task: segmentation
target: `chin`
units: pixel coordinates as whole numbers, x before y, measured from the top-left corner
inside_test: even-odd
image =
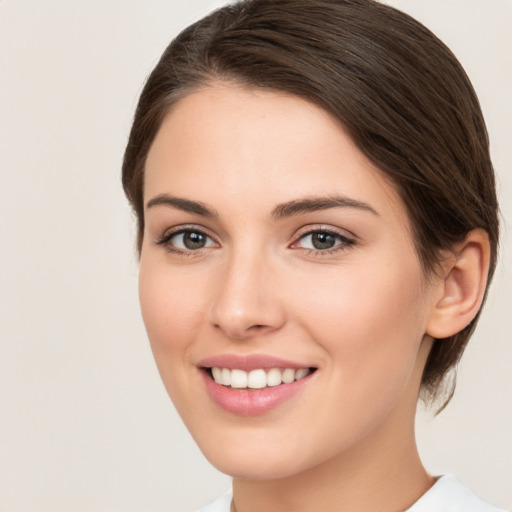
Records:
[[[308,447],[307,440],[286,433],[288,429],[284,428],[272,433],[270,429],[241,429],[245,431],[225,433],[225,431],[216,436],[209,432],[201,432],[202,435],[194,437],[203,454],[216,469],[234,478],[252,480],[272,480],[285,478],[295,475],[315,466],[321,462],[323,456],[330,457],[313,446]]]
[[[238,479],[261,481],[268,480],[274,480],[286,478],[301,472],[306,468],[299,467],[295,461],[284,460],[280,457],[267,457],[263,456],[255,457],[241,457],[240,453],[224,454],[217,456],[206,456],[210,463],[220,471],[225,474]]]

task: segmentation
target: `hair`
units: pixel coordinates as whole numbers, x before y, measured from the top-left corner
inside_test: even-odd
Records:
[[[165,116],[179,99],[193,91],[220,82],[251,88],[262,88],[286,92],[303,98],[325,109],[342,123],[357,146],[393,183],[408,211],[416,251],[427,277],[436,271],[443,251],[450,250],[473,229],[480,228],[488,233],[491,249],[488,284],[496,266],[499,233],[498,208],[487,130],[476,94],[463,68],[449,49],[422,24],[400,11],[372,0],[242,0],[218,9],[185,29],[171,42],[147,80],[139,100],[123,161],[122,180],[125,193],[135,213],[138,225],[137,248],[140,255],[144,229],[144,168],[148,152]],[[444,402],[437,412],[444,408],[454,394],[455,368],[476,325],[479,314],[466,328],[449,338],[435,340],[423,372],[421,396],[427,403],[439,399],[442,390]],[[442,384],[448,374],[453,378],[447,390]]]

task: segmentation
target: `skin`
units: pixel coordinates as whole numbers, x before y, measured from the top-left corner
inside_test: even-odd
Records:
[[[147,156],[144,204],[164,194],[206,204],[217,216],[207,216],[168,204],[146,206],[144,236],[140,264],[140,298],[143,317],[161,378],[180,415],[206,457],[220,470],[234,477],[234,500],[238,512],[295,510],[400,511],[412,505],[433,483],[418,457],[414,434],[414,417],[423,368],[432,343],[431,332],[446,334],[447,310],[454,305],[445,298],[447,288],[458,294],[457,282],[446,288],[446,278],[426,280],[411,239],[411,232],[405,208],[391,183],[357,148],[337,120],[324,110],[299,98],[279,92],[243,89],[233,85],[215,84],[183,97],[167,116]],[[298,362],[318,369],[299,393],[277,408],[255,417],[240,416],[222,410],[208,398],[198,364],[202,359],[219,354],[266,354]],[[345,206],[302,212],[276,219],[272,212],[284,202],[336,195],[364,204],[370,208]],[[179,234],[162,244],[162,236],[184,228],[209,235],[203,249],[186,249]],[[351,244],[336,236],[334,249],[314,250],[309,232],[327,229],[351,240]]]

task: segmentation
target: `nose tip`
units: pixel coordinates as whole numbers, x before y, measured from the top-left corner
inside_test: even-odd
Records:
[[[231,293],[223,295],[214,307],[213,324],[216,329],[223,332],[225,336],[236,341],[241,341],[264,335],[277,329],[284,323],[284,317],[277,303],[271,301],[262,301],[262,297],[258,298],[253,292],[250,297],[239,292],[235,294]]]
[[[221,313],[217,310],[216,320],[214,322],[214,327],[218,330],[222,331],[227,337],[235,341],[241,341],[263,335],[276,329],[280,323],[279,321],[274,321],[267,316],[265,320],[261,318],[257,320],[249,315],[246,312],[240,311],[229,313],[225,311]],[[267,323],[256,323],[264,321]]]
[[[241,341],[262,336],[278,329],[284,324],[285,320],[284,310],[276,294],[271,276],[266,276],[261,267],[249,269],[246,267],[237,269],[232,266],[227,276],[222,280],[222,284],[218,287],[212,310],[211,320],[214,327],[232,340]]]

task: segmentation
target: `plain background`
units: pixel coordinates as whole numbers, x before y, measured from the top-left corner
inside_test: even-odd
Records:
[[[131,120],[142,83],[168,42],[181,29],[223,2],[211,0],[128,0],[121,2],[93,0],[0,0],[0,337],[0,512],[187,511],[207,502],[229,487],[229,478],[215,471],[203,458],[179,420],[159,380],[140,317],[137,294],[137,265],[133,249],[134,223],[120,186],[120,164]],[[504,218],[501,260],[484,315],[464,357],[455,397],[448,409],[436,418],[420,412],[417,439],[426,465],[434,474],[452,472],[482,496],[504,507],[512,508],[512,394],[510,320],[512,297],[512,250],[510,238],[512,183],[512,101],[512,2],[508,0],[395,0],[390,3],[413,14],[447,43],[462,62],[477,89],[489,128]]]

